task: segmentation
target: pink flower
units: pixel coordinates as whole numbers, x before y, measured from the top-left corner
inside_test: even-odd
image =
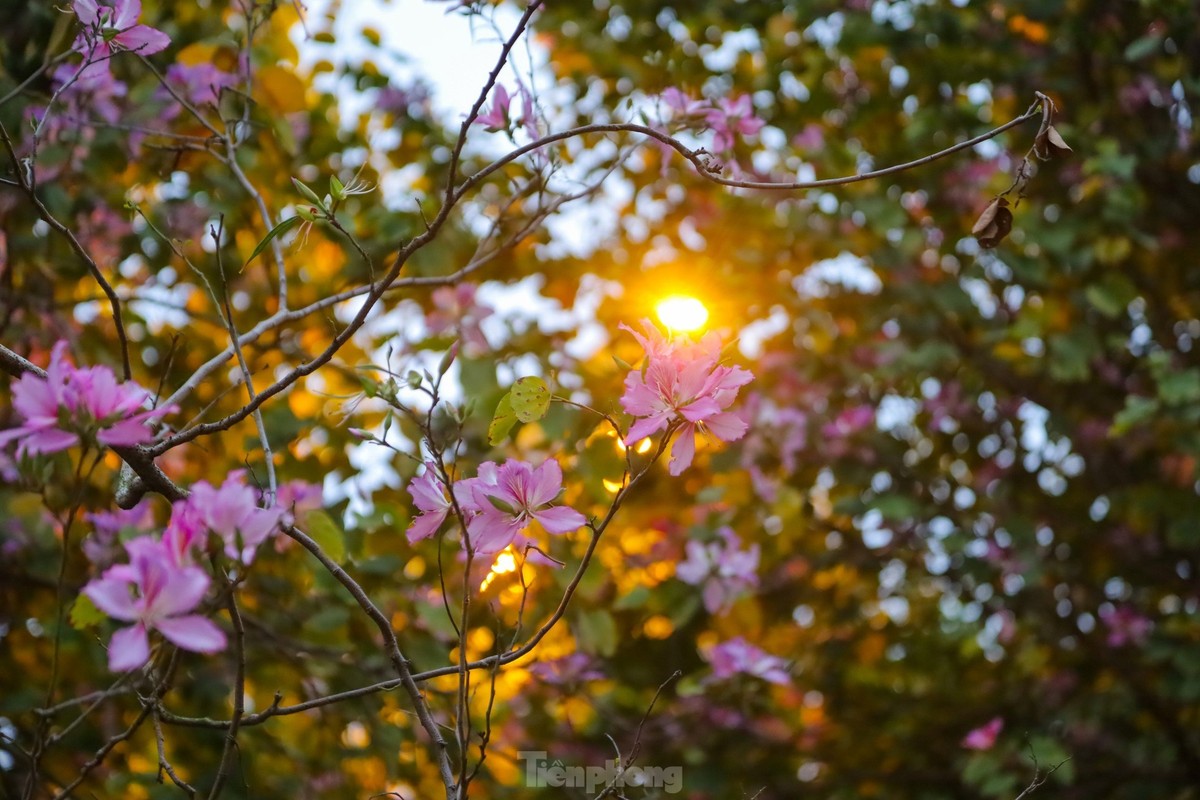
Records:
[[[98,565],[111,563],[116,554],[118,534],[125,530],[146,528],[153,523],[152,506],[145,498],[131,509],[112,512],[97,512],[85,514],[85,519],[94,526],[94,533],[83,541],[81,546],[86,558],[93,564]]]
[[[274,504],[281,510],[281,525],[286,526],[295,524],[296,514],[323,508],[323,491],[321,485],[301,480],[292,480],[278,485]],[[260,492],[260,501],[263,499]]]
[[[144,665],[150,656],[148,631],[153,628],[178,647],[194,652],[213,653],[226,647],[225,635],[213,622],[199,615],[190,614],[204,597],[211,580],[199,567],[177,567],[162,544],[148,537],[141,537],[125,544],[131,563],[110,567],[103,576],[88,583],[82,591],[104,613],[115,619],[135,623],[114,633],[109,648],[109,669],[115,672],[132,670]]]
[[[1106,640],[1109,647],[1120,647],[1126,645],[1140,646],[1145,643],[1154,626],[1153,622],[1130,606],[1126,605],[1115,607],[1106,604],[1099,610],[1099,616],[1108,629]]]
[[[429,333],[434,336],[450,333],[457,335],[462,341],[470,354],[477,355],[488,351],[492,348],[481,328],[482,321],[494,313],[492,308],[476,301],[478,287],[472,283],[467,282],[439,288],[433,292],[432,299],[435,309],[427,314],[425,321]]]
[[[244,483],[245,473],[239,470],[230,474],[219,489],[206,482],[199,482],[192,487],[191,494],[182,504],[177,503],[172,514],[172,525],[177,525],[180,545],[184,552],[194,543],[199,543],[199,533],[206,529],[216,533],[224,542],[224,551],[229,558],[250,564],[259,545],[279,528],[284,509],[278,506],[268,509],[258,507],[257,493]]]
[[[115,50],[128,50],[148,55],[159,52],[169,45],[170,39],[164,32],[136,22],[141,14],[141,0],[114,0],[112,7],[102,5],[96,0],[74,0],[74,10],[85,29],[76,40],[74,49],[82,53],[92,44],[92,58],[108,57]]]
[[[602,679],[604,675],[596,669],[592,658],[584,653],[577,652],[566,656],[551,660],[538,662],[529,666],[529,672],[543,682],[555,685],[575,685],[585,681]]]
[[[668,87],[659,96],[663,103],[678,117],[696,117],[704,114],[711,108],[706,101],[694,99],[676,87]]]
[[[150,394],[133,382],[118,383],[113,371],[107,367],[76,368],[65,361],[66,341],[60,341],[54,346],[45,378],[26,372],[13,387],[13,406],[25,422],[21,426],[0,433],[0,448],[15,439],[18,457],[62,451],[84,441],[104,446],[132,446],[152,441],[155,433],[145,425],[150,420],[175,410],[169,407],[134,412],[143,407]]]
[[[535,468],[526,462],[509,460],[499,467],[488,462],[480,466],[479,475],[467,487],[479,512],[468,522],[468,534],[472,547],[482,554],[496,553],[513,543],[520,546],[527,541],[523,536],[518,542],[518,535],[535,520],[550,534],[564,534],[575,531],[586,524],[586,519],[580,512],[565,506],[551,505],[562,489],[562,474],[560,465],[552,459]]]
[[[714,133],[713,148],[716,153],[726,152],[733,148],[736,135],[749,136],[756,134],[766,124],[763,120],[755,116],[750,95],[743,94],[734,100],[723,98],[717,102],[717,106],[706,113],[705,118]]]
[[[238,80],[237,76],[206,63],[189,66],[177,63],[170,66],[166,74],[167,81],[175,88],[176,92],[194,106],[217,105],[224,90],[234,87]],[[170,98],[170,93],[161,87],[158,93],[159,99]],[[174,117],[179,113],[178,103],[170,109],[169,116]]]
[[[427,464],[424,472],[411,480],[407,489],[412,498],[416,507],[421,513],[414,518],[407,532],[408,541],[412,544],[435,534],[450,513],[452,505],[444,485],[438,478],[432,465]]]
[[[494,91],[491,110],[485,113],[480,113],[472,123],[476,125],[483,125],[489,131],[494,132],[507,129],[509,125],[509,109],[511,98],[508,92],[502,84],[497,83]]]
[[[193,504],[190,497],[185,500],[177,501],[173,504],[171,516],[163,535],[163,543],[176,566],[188,566],[193,564],[193,550],[204,547],[207,527],[201,510]]]
[[[673,445],[669,469],[670,475],[678,475],[692,463],[695,451],[695,437],[698,432],[709,432],[722,441],[734,441],[745,435],[748,425],[740,416],[726,410],[736,398],[738,389],[752,380],[754,375],[742,368],[719,366],[720,342],[712,333],[696,344],[685,338],[675,341],[666,339],[646,320],[647,337],[643,337],[625,325],[620,326],[639,340],[648,356],[642,370],[631,371],[626,378],[621,403],[625,411],[638,419],[631,427],[625,441],[630,444],[655,433],[676,422],[680,423],[678,437]]]
[[[874,422],[876,413],[874,407],[864,404],[847,409],[838,414],[833,421],[822,427],[822,435],[827,439],[841,439],[852,435],[868,427]]]
[[[809,123],[802,131],[792,138],[792,144],[803,151],[813,152],[820,150],[824,145],[824,130],[821,125],[814,123]]]
[[[962,740],[961,746],[967,749],[985,751],[993,747],[999,734],[1004,726],[1004,720],[1000,717],[995,717],[984,725],[970,731]]]
[[[736,598],[757,585],[757,570],[760,558],[760,545],[755,544],[747,550],[739,549],[740,541],[732,529],[726,527],[719,530],[722,540],[705,544],[695,540],[688,541],[686,546],[687,558],[676,567],[676,576],[686,583],[698,586],[703,585],[703,598],[706,611],[714,614],[731,606]]]
[[[519,88],[519,93],[522,103],[522,113],[521,126],[529,137],[534,140],[538,139],[540,135],[537,124],[533,95],[523,84]]]
[[[721,680],[730,678],[740,673],[757,677],[772,683],[783,685],[790,683],[790,678],[787,672],[787,662],[783,659],[769,654],[740,637],[732,639],[709,648],[703,655],[710,664],[713,671],[712,680]]]

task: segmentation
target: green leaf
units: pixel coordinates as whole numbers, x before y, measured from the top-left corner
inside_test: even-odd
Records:
[[[284,220],[274,227],[256,247],[247,260],[245,265],[248,265],[263,252],[272,240],[286,232],[302,221],[300,217],[295,216]]]
[[[901,521],[913,518],[919,510],[919,503],[911,497],[899,494],[889,493],[880,496],[870,503],[871,507],[880,512],[885,519]]]
[[[80,594],[73,604],[70,613],[69,620],[71,627],[77,630],[85,630],[97,626],[107,618],[105,614],[97,608],[87,595]]]
[[[1131,395],[1126,398],[1126,405],[1114,418],[1113,424],[1110,433],[1114,435],[1124,434],[1141,423],[1153,418],[1159,409],[1159,404],[1156,399],[1135,395]]]
[[[607,657],[614,654],[617,646],[618,634],[615,620],[610,613],[603,609],[596,609],[588,611],[583,611],[579,614],[574,631],[580,647],[584,652]]]
[[[1098,283],[1090,285],[1084,290],[1087,301],[1102,314],[1113,319],[1117,318],[1124,314],[1128,305],[1137,295],[1136,289],[1128,279],[1119,275],[1112,275]]]
[[[641,608],[645,606],[650,597],[650,591],[645,585],[639,585],[629,592],[616,600],[612,607],[616,610],[625,610]]]
[[[1179,406],[1200,401],[1200,371],[1192,369],[1182,371],[1165,374],[1159,378],[1158,394],[1163,403],[1169,406]]]
[[[334,562],[341,563],[345,558],[345,538],[340,526],[324,511],[316,510],[308,513],[305,518],[305,525],[311,538],[319,544],[322,549]]]
[[[511,392],[504,395],[499,402],[494,416],[488,430],[488,441],[491,446],[496,446],[500,444],[506,439],[518,419],[513,409]]]
[[[536,377],[524,377],[515,382],[510,392],[511,398],[511,405],[517,419],[526,423],[539,420],[545,416],[549,409],[551,398],[549,388],[543,379]]]
[[[1132,42],[1125,48],[1124,55],[1127,61],[1132,62],[1138,61],[1154,53],[1159,49],[1162,42],[1162,36],[1158,33],[1151,33],[1137,39]]]

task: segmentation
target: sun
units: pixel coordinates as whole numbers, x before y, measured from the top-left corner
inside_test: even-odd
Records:
[[[698,299],[688,296],[677,295],[665,298],[656,305],[656,312],[659,320],[671,330],[681,332],[692,332],[700,329],[706,324],[709,314],[708,310]]]

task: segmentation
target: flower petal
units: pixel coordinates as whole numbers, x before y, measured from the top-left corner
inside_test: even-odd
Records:
[[[81,22],[88,26],[96,25],[99,19],[98,6],[96,0],[75,0],[73,4],[74,11]]]
[[[554,500],[562,489],[563,480],[561,467],[555,459],[548,459],[532,473],[532,480],[527,499],[529,508],[534,509],[544,505]]]
[[[136,25],[142,11],[141,0],[115,0],[113,7],[113,16],[110,24],[117,30],[123,30]]]
[[[154,434],[139,421],[133,420],[123,420],[97,433],[97,442],[111,447],[118,446],[132,446],[147,443],[153,440]]]
[[[736,412],[723,412],[704,420],[704,427],[717,438],[723,441],[730,442],[741,438],[746,432],[749,426]]]
[[[158,620],[153,625],[168,640],[179,647],[193,652],[213,653],[225,649],[226,639],[224,632],[210,620],[197,614]]]
[[[631,427],[625,441],[627,445],[631,445],[657,432],[665,427],[670,416],[670,412],[661,412],[652,416],[636,421]]]
[[[124,621],[132,621],[138,617],[134,599],[130,592],[130,586],[128,582],[108,577],[102,577],[91,581],[82,589],[82,593],[89,598],[96,607],[112,618]]]
[[[130,51],[134,51],[141,55],[150,55],[164,50],[170,43],[170,38],[163,32],[145,25],[137,25],[132,28],[121,33],[112,40]]]
[[[113,635],[110,643],[108,657],[109,669],[114,672],[126,672],[142,666],[149,660],[150,652],[146,628],[139,623],[133,626],[116,631]]]
[[[691,465],[695,454],[695,426],[690,424],[685,424],[679,429],[678,437],[672,447],[671,458],[669,464],[669,475],[678,476]]]
[[[532,512],[532,516],[551,534],[563,534],[572,532],[586,525],[586,519],[583,514],[567,506],[558,506]]]
[[[192,611],[202,600],[210,584],[210,578],[198,567],[187,567],[180,569],[170,569],[167,564],[169,571],[166,588],[155,597],[147,611],[147,616],[157,628],[158,621],[166,617],[174,616]]]
[[[447,508],[419,515],[413,519],[406,535],[410,545],[435,534],[447,517]]]

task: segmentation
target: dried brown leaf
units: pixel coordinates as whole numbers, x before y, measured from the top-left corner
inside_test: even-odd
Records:
[[[975,234],[978,242],[982,248],[989,249],[996,247],[1011,232],[1013,220],[1012,212],[1007,207],[1006,203],[998,207],[989,225],[982,231]]]
[[[1007,200],[1002,197],[997,197],[986,207],[972,228],[972,234],[977,236],[986,230],[993,222],[999,210],[1007,206]]]
[[[1059,132],[1053,126],[1049,126],[1047,133],[1047,139],[1052,149],[1057,153],[1072,152],[1072,148],[1067,144]]]

